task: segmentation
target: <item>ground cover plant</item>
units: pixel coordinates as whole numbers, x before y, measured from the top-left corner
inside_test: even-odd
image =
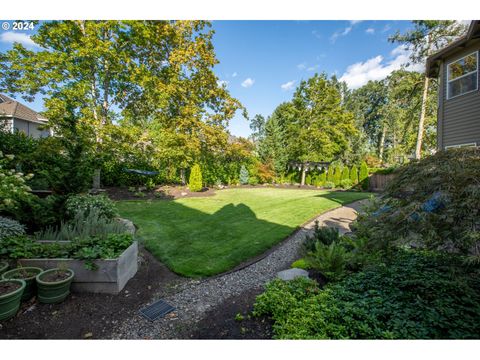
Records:
[[[333,192],[310,190],[262,188],[219,190],[214,197],[177,199],[173,201],[123,201],[116,203],[121,216],[129,219],[139,226],[139,234],[148,250],[175,272],[187,276],[207,276],[223,272],[265,251],[289,235],[298,226],[322,212],[356,200],[367,198],[368,194],[357,192]]]
[[[387,263],[379,263],[352,275],[339,282],[326,285],[324,289],[320,289],[315,281],[307,279],[298,279],[288,282],[276,280],[267,285],[266,292],[257,297],[253,315],[266,315],[274,319],[274,337],[284,339],[458,339],[477,338],[480,333],[480,284],[478,280],[479,268],[465,267],[461,257],[424,251],[420,252],[400,250]]]

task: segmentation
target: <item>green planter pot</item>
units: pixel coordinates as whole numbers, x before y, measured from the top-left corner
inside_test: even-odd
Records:
[[[63,301],[69,295],[70,291],[70,287],[74,277],[74,271],[70,269],[65,270],[71,274],[68,278],[59,281],[53,282],[49,282],[44,280],[45,275],[47,275],[60,269],[55,268],[44,271],[37,275],[36,279],[38,291],[38,300],[42,303],[58,303]]]
[[[23,268],[18,268],[10,270],[6,272],[2,275],[2,279],[7,280],[11,279],[15,279],[24,280],[26,284],[26,286],[21,299],[23,301],[29,300],[31,298],[35,295],[37,290],[35,278],[39,274],[44,270],[37,267],[21,267]],[[30,275],[26,276],[20,273],[22,271],[27,271]]]
[[[6,271],[8,270],[9,266],[10,265],[6,262],[4,262],[0,261],[0,275],[1,275]]]
[[[5,283],[12,282],[17,283],[21,285],[21,287],[10,293],[2,295],[0,295],[0,321],[8,319],[14,316],[17,312],[20,306],[21,298],[26,286],[26,282],[23,280],[11,279],[13,280],[0,280],[0,283]]]

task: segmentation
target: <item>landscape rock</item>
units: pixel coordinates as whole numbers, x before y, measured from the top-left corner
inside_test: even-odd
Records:
[[[294,268],[290,269],[289,269],[281,271],[277,273],[277,278],[278,278],[285,281],[289,281],[299,277],[303,277],[308,278],[309,276],[307,271],[302,269]]]

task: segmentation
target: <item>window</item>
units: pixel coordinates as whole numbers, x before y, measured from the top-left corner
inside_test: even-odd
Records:
[[[475,52],[464,57],[449,64],[447,69],[448,85],[448,99],[473,91],[477,90],[478,86],[478,52]]]

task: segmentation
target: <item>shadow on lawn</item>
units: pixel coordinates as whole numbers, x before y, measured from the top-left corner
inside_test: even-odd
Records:
[[[121,211],[122,216],[130,219],[139,227],[140,233],[148,250],[157,258],[164,262],[171,270],[180,275],[197,277],[215,275],[229,270],[263,253],[292,233],[296,228],[257,218],[255,212],[248,206],[244,204],[227,204],[211,214],[184,205],[175,201],[153,202],[148,207],[138,203],[131,203]]]
[[[332,201],[336,202],[341,205],[344,206],[349,203],[356,200],[351,198],[352,193],[353,194],[360,194],[359,192],[349,191],[333,191],[329,192],[316,195],[315,196],[315,197],[319,197],[331,200]],[[357,199],[360,200],[361,198]]]

